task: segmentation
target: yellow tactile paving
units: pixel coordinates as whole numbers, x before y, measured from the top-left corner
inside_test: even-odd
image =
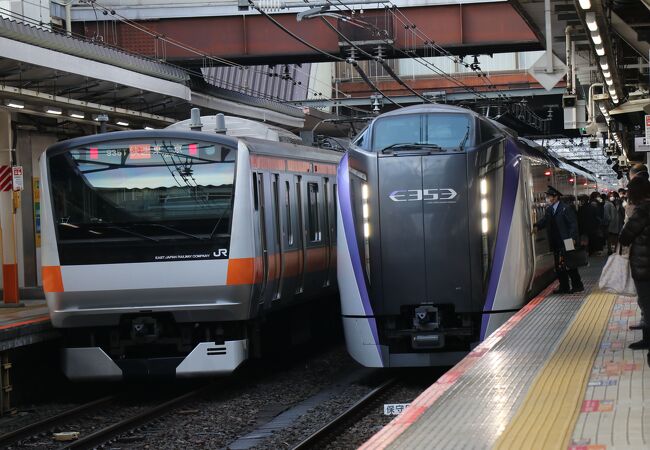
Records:
[[[514,450],[527,449],[567,449],[581,408],[586,385],[591,373],[595,358],[600,347],[601,339],[608,323],[611,309],[616,297],[610,294],[600,293],[592,293],[584,302],[553,355],[542,369],[531,386],[519,410],[497,441],[494,448]]]

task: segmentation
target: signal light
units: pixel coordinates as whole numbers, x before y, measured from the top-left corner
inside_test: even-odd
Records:
[[[89,148],[90,152],[89,153],[90,159],[99,159],[98,148]]]
[[[189,144],[189,154],[192,155],[197,155],[198,153],[198,144],[194,143],[190,143],[192,144]]]
[[[551,176],[552,172],[549,170],[548,170],[544,172],[544,175],[547,176]]]

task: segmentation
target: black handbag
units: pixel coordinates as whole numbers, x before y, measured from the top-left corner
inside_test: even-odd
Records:
[[[579,247],[574,250],[565,252],[564,258],[564,262],[567,269],[573,269],[586,266],[588,265],[588,256],[587,252],[584,247]]]

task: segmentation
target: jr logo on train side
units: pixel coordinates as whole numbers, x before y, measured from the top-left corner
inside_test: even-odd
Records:
[[[399,202],[405,202],[414,201],[454,203],[458,194],[453,188],[441,188],[437,189],[431,188],[432,189],[414,190],[397,190],[392,192],[389,197],[392,201]]]

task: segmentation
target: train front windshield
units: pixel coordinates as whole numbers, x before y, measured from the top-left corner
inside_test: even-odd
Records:
[[[233,203],[236,150],[219,144],[178,139],[116,141],[75,148],[49,157],[50,189],[61,264],[86,264],[210,259],[227,257]]]

